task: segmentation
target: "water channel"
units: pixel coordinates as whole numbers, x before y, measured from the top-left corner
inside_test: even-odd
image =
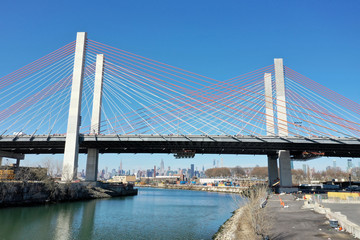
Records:
[[[182,190],[174,190],[147,188],[140,188],[138,196],[94,200],[77,202],[54,204],[44,206],[26,207],[20,207],[0,209],[0,240],[27,239],[53,239],[59,240],[82,239],[86,240],[95,239],[210,239],[218,229],[232,214],[240,200],[234,200],[234,196],[230,194],[216,193]]]

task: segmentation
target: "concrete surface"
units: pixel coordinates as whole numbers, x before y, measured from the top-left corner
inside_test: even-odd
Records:
[[[339,232],[330,227],[328,220],[324,215],[316,213],[309,209],[301,209],[304,203],[303,200],[296,201],[292,195],[286,194],[288,195],[272,195],[268,201],[267,207],[272,220],[272,229],[270,233],[270,239],[276,240],[289,239],[324,239],[328,240],[343,239],[356,239],[346,232]],[[285,204],[288,208],[281,207],[279,196]]]
[[[320,204],[322,205],[326,208],[330,208],[332,212],[340,212],[347,217],[348,220],[360,226],[360,204],[355,204],[337,203],[324,203]]]

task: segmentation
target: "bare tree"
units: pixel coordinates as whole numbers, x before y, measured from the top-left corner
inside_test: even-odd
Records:
[[[231,169],[232,173],[235,177],[239,177],[244,176],[246,175],[245,171],[242,167],[238,166],[235,167]]]
[[[258,167],[258,166],[252,169],[254,170],[251,171],[251,175],[254,176],[258,177],[259,178],[266,178],[268,175],[268,168],[266,167]]]
[[[271,228],[271,223],[267,208],[263,208],[267,197],[268,188],[264,185],[262,186],[257,186],[249,190],[246,195],[242,195],[246,199],[246,203],[243,207],[243,211],[242,216],[239,220],[238,225],[237,239],[252,239],[256,240],[264,239],[268,235]]]
[[[222,168],[215,168],[207,169],[205,172],[206,176],[211,177],[227,177],[231,176],[231,173],[229,168],[224,167]]]

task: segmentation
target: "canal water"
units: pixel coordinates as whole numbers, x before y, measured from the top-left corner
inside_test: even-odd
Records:
[[[46,206],[22,207],[0,209],[0,240],[25,239],[46,239],[63,240],[82,239],[86,240],[95,239],[199,239],[211,239],[212,235],[217,232],[218,228],[230,217],[240,201],[234,199],[234,195],[228,194],[203,192],[197,191],[144,188],[140,188],[137,196],[95,200],[47,205]]]

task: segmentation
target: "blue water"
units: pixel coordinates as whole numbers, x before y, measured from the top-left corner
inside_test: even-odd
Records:
[[[230,217],[237,206],[234,196],[227,194],[180,190],[172,190],[148,188],[140,188],[137,196],[95,200],[30,207],[21,207],[0,209],[0,240],[21,239],[62,239],[66,240],[75,239],[176,239],[210,239],[222,224]]]

